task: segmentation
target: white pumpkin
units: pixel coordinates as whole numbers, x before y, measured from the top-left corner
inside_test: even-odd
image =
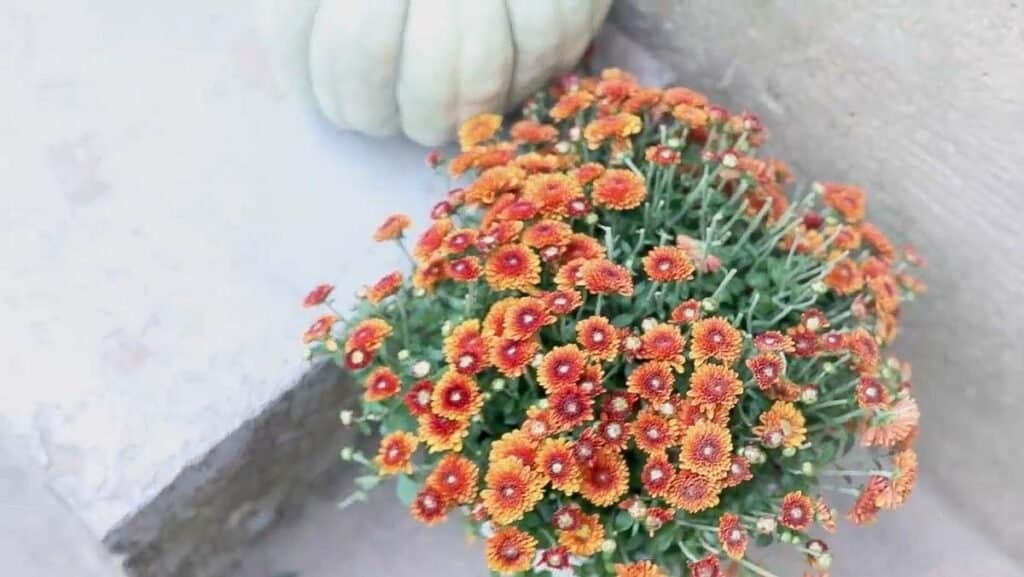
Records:
[[[266,0],[266,19],[278,57],[279,68],[292,89],[317,107],[336,127],[381,136],[402,132],[423,145],[438,145],[450,139],[461,121],[483,112],[499,112],[517,104],[554,75],[569,69],[580,59],[609,10],[611,0]]]

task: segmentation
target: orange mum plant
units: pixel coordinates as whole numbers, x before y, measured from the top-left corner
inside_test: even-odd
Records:
[[[914,443],[919,419],[907,364],[885,353],[896,334],[902,304],[924,288],[908,271],[922,263],[912,249],[897,250],[879,229],[865,222],[865,193],[853,186],[823,182],[792,198],[786,192],[791,176],[784,163],[755,155],[766,136],[756,116],[733,114],[686,88],[651,89],[616,69],[595,78],[568,77],[532,99],[506,133],[499,116],[474,117],[460,130],[462,152],[445,163],[432,153],[430,164],[465,183],[434,208],[427,229],[407,248],[408,217],[396,214],[383,223],[374,238],[398,244],[411,260],[410,273],[394,272],[372,284],[345,323],[331,305],[331,285],[316,287],[304,304],[330,308],[304,335],[313,359],[331,359],[354,373],[365,388],[359,410],[342,412],[344,423],[383,437],[375,457],[345,448],[342,457],[366,468],[356,499],[391,475],[415,519],[433,525],[460,511],[474,532],[486,538],[486,562],[495,574],[547,575],[567,571],[580,575],[631,577],[773,575],[750,557],[751,544],[789,543],[809,561],[808,575],[826,574],[832,556],[820,533],[834,531],[840,505],[853,523],[863,524],[907,501],[917,475]],[[851,453],[871,464],[851,467]]]

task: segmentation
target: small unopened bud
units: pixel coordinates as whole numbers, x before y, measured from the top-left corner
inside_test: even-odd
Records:
[[[713,312],[717,310],[718,306],[717,302],[710,298],[706,298],[701,301],[701,305],[702,309],[708,312]]]
[[[676,412],[676,406],[671,402],[667,401],[658,405],[658,412],[665,416],[673,416]]]
[[[728,168],[735,168],[738,164],[738,158],[735,153],[730,151],[724,154],[722,158],[722,165]]]
[[[597,214],[593,213],[588,213],[584,219],[585,223],[589,225],[594,225],[598,222],[599,218]]]
[[[800,398],[801,402],[808,404],[812,404],[817,402],[819,395],[817,386],[811,385],[807,385],[801,389]]]
[[[666,145],[671,148],[678,148],[682,145],[682,141],[677,137],[673,137],[666,140]]]
[[[413,290],[413,295],[418,298],[423,298],[426,294],[426,290],[422,288],[418,287]]]
[[[801,469],[802,473],[807,476],[812,476],[815,472],[815,465],[811,462],[803,462]]]
[[[566,154],[571,151],[572,146],[569,142],[565,141],[559,141],[555,146],[555,151],[559,154]]]
[[[830,568],[832,560],[832,556],[830,552],[826,552],[821,554],[814,560],[813,565],[816,570],[821,571],[826,571]]]
[[[422,360],[413,364],[411,368],[411,374],[416,378],[421,378],[425,377],[429,374],[431,367],[429,361]]]
[[[481,395],[484,401],[488,401],[490,400],[492,395],[489,391],[484,391]]]
[[[643,319],[641,326],[644,331],[648,331],[652,329],[658,325],[658,320],[651,317]]]
[[[569,131],[568,135],[571,141],[576,141],[580,140],[581,136],[581,131],[579,127],[572,127]]]
[[[836,374],[837,369],[834,363],[830,362],[825,362],[822,366],[822,370],[827,374]]]
[[[766,455],[760,448],[754,445],[745,445],[741,451],[741,455],[749,462],[752,464],[760,464],[766,461]]]
[[[794,457],[797,451],[796,448],[792,447],[787,447],[783,449],[782,454],[785,457]]]
[[[531,366],[535,367],[533,368],[538,368],[543,360],[543,355],[541,354],[536,354],[531,362]]]
[[[353,421],[353,411],[348,409],[340,411],[339,415],[339,419],[343,426],[350,426]]]
[[[348,462],[352,460],[354,455],[354,450],[350,447],[343,447],[340,452],[340,457],[342,461]]]
[[[761,517],[756,522],[756,530],[762,534],[773,534],[777,528],[777,521],[771,517]]]
[[[780,541],[787,543],[794,543],[794,535],[790,531],[786,530],[780,536]]]
[[[491,385],[491,389],[496,392],[504,390],[506,384],[504,380],[505,379],[497,378],[492,381]]]
[[[601,547],[602,552],[609,554],[614,553],[617,547],[616,542],[611,539],[607,539],[602,542]]]
[[[812,284],[811,288],[815,293],[819,294],[823,294],[828,291],[828,287],[824,282],[820,281],[816,281],[816,282]]]
[[[543,398],[545,399],[541,399],[537,402],[537,406],[541,409],[547,409],[549,405],[549,402],[547,398]]]
[[[446,321],[442,325],[441,330],[442,336],[448,336],[452,329],[452,325],[451,321]]]
[[[397,356],[398,360],[403,361],[407,360],[410,356],[410,352],[406,349],[400,349],[402,350],[398,351]]]
[[[325,349],[331,352],[335,352],[339,349],[337,341],[334,339],[329,338],[324,342]]]
[[[646,516],[647,512],[647,508],[638,498],[629,507],[628,511],[631,516],[636,519],[642,519]]]

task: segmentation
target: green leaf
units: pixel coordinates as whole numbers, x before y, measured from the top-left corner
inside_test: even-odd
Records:
[[[355,484],[361,489],[365,491],[369,491],[375,488],[380,482],[380,477],[373,475],[367,475],[358,477],[354,480]]]
[[[634,522],[632,515],[630,515],[628,511],[619,511],[614,520],[614,526],[617,532],[621,532],[630,528]]]
[[[656,535],[651,544],[652,551],[656,554],[662,553],[670,548],[676,540],[676,535],[677,531],[673,528],[667,527]]]
[[[622,328],[627,327],[633,322],[634,317],[634,313],[623,313],[618,315],[611,319],[611,324],[618,328]]]
[[[408,506],[412,504],[420,488],[419,484],[413,479],[405,475],[397,477],[396,492],[398,498],[404,505]]]

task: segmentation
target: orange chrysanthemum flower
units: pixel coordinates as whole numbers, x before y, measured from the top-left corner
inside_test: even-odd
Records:
[[[417,494],[411,506],[411,514],[417,520],[429,526],[435,525],[444,520],[451,505],[436,489],[426,486]]]
[[[701,303],[695,299],[690,299],[676,306],[671,313],[671,321],[678,324],[689,324],[701,319]]]
[[[582,276],[584,267],[592,261],[580,258],[569,261],[562,265],[558,270],[555,276],[555,282],[557,287],[561,290],[569,291],[584,284]]]
[[[855,262],[848,258],[844,258],[833,263],[832,267],[824,279],[824,284],[840,295],[850,295],[862,289],[864,284],[862,275]]]
[[[475,246],[479,236],[478,231],[474,229],[463,228],[451,231],[445,238],[442,247],[447,254],[455,255],[463,253]]]
[[[553,349],[544,356],[537,370],[537,379],[540,385],[549,393],[566,387],[573,386],[578,382],[586,364],[586,356],[576,345],[564,345]]]
[[[548,402],[554,432],[562,432],[569,431],[593,419],[593,399],[575,385],[555,387],[548,398]]]
[[[393,271],[380,279],[373,285],[367,289],[365,299],[372,304],[377,304],[389,296],[397,292],[401,286],[403,278],[401,272],[397,271]]]
[[[523,199],[533,204],[542,215],[549,217],[564,217],[568,215],[569,205],[572,200],[583,197],[581,185],[575,180],[565,174],[557,173],[531,175],[526,181],[523,191]]]
[[[763,391],[769,391],[779,383],[785,372],[785,364],[782,357],[774,353],[761,353],[747,359],[746,365],[751,372],[758,386]]]
[[[727,473],[731,464],[730,455],[733,447],[730,432],[726,427],[705,421],[701,421],[686,430],[683,434],[681,443],[680,462],[684,469],[714,479],[723,478]]]
[[[757,349],[762,352],[793,352],[794,348],[794,344],[791,338],[784,334],[778,331],[768,331],[754,336],[754,344]]]
[[[605,172],[605,167],[599,163],[590,162],[580,165],[573,173],[573,174],[578,182],[583,185],[591,183],[601,176]]]
[[[914,398],[906,397],[898,400],[889,408],[875,410],[865,423],[861,431],[861,445],[868,447],[893,447],[911,437],[917,430],[920,415],[918,406]]]
[[[537,548],[537,540],[529,534],[513,527],[506,527],[499,530],[488,539],[486,547],[486,556],[488,568],[492,571],[502,574],[510,574],[528,571],[532,567]]]
[[[780,507],[779,520],[782,525],[790,529],[797,531],[804,531],[809,528],[814,518],[814,504],[811,498],[798,491],[787,493],[783,499]]]
[[[606,535],[598,514],[586,515],[579,514],[577,526],[571,530],[563,530],[558,533],[559,544],[567,548],[571,554],[583,557],[589,557],[599,551]]]
[[[687,396],[695,405],[703,409],[719,406],[729,409],[735,406],[743,390],[743,385],[737,373],[730,368],[714,364],[703,364],[695,369],[690,378]]]
[[[649,162],[661,166],[671,166],[679,163],[681,156],[680,151],[665,145],[649,146],[645,152],[645,159]]]
[[[612,361],[618,356],[619,342],[618,331],[607,318],[600,316],[592,316],[580,321],[576,327],[577,341],[587,352],[591,358],[603,361]]]
[[[453,420],[467,421],[481,410],[484,400],[475,381],[469,376],[455,372],[446,372],[438,381],[434,387],[431,398],[431,409],[434,414]]]
[[[364,398],[369,402],[378,402],[392,397],[400,392],[401,386],[401,381],[397,374],[388,367],[379,367],[370,373],[365,380],[365,387]]]
[[[512,458],[516,459],[525,466],[532,466],[536,458],[537,443],[527,432],[520,430],[514,430],[506,433],[492,444],[488,458],[490,462],[497,462]]]
[[[578,291],[572,290],[557,290],[545,293],[542,297],[549,311],[556,315],[566,315],[576,310],[582,303],[582,298]]]
[[[331,284],[322,284],[315,287],[307,294],[303,301],[303,308],[310,308],[324,303],[333,291],[335,287]]]
[[[567,495],[571,495],[578,491],[580,482],[580,470],[572,452],[572,444],[569,440],[548,438],[542,443],[536,457],[536,468],[546,476],[552,487]]]
[[[562,259],[566,262],[577,259],[591,259],[602,258],[606,255],[605,247],[593,237],[582,233],[573,233],[566,244],[562,253]]]
[[[432,293],[438,283],[444,280],[447,269],[447,262],[442,258],[432,260],[414,271],[412,282],[413,286]]]
[[[589,107],[594,102],[595,97],[592,93],[585,91],[574,91],[562,95],[549,112],[550,117],[557,121],[564,120],[572,117]]]
[[[846,335],[845,341],[847,347],[854,357],[855,367],[862,373],[874,373],[878,368],[881,361],[881,355],[878,344],[873,335],[863,328],[857,328]]]
[[[588,291],[595,294],[617,294],[628,297],[633,295],[634,288],[632,277],[628,269],[606,259],[596,259],[583,262],[580,272],[580,278]],[[569,262],[566,266],[573,264]]]
[[[640,132],[643,127],[642,121],[638,116],[628,113],[618,113],[597,118],[586,125],[583,132],[584,139],[591,150],[596,150],[604,143],[610,140],[614,144],[623,142],[627,138]]]
[[[431,396],[433,388],[433,383],[428,380],[416,382],[404,396],[403,401],[411,415],[418,417],[429,413],[431,404]]]
[[[650,561],[641,561],[627,564],[616,564],[614,568],[615,570],[615,577],[666,577],[666,574],[656,565]]]
[[[871,247],[875,253],[885,261],[890,262],[895,258],[896,248],[888,237],[879,228],[872,224],[867,222],[859,224],[859,231],[865,243]]]
[[[676,475],[676,471],[665,455],[652,455],[647,461],[641,472],[641,481],[643,486],[647,493],[653,497],[665,498],[669,495]]]
[[[446,262],[444,273],[447,277],[460,282],[469,282],[474,281],[479,278],[482,272],[482,267],[478,258],[474,256],[470,256]]]
[[[676,421],[668,419],[651,410],[643,410],[630,425],[630,429],[637,447],[642,451],[652,455],[662,453],[677,443],[679,434]]]
[[[554,126],[542,124],[531,120],[522,120],[514,124],[510,129],[510,135],[515,142],[519,144],[539,144],[552,141],[558,138],[558,129]]]
[[[458,137],[461,150],[466,151],[494,137],[501,126],[503,119],[501,115],[495,114],[481,114],[470,118],[463,122],[458,131]]]
[[[518,340],[503,338],[494,343],[490,352],[490,361],[496,369],[504,375],[510,377],[519,377],[534,358],[539,348],[537,341],[533,339]]]
[[[869,524],[876,520],[877,516],[881,509],[878,503],[882,494],[889,490],[890,483],[888,479],[882,476],[875,475],[868,478],[868,481],[861,489],[860,493],[847,517],[854,525],[862,525]]]
[[[650,279],[659,282],[677,282],[691,279],[695,271],[695,267],[683,249],[675,246],[659,246],[650,250],[643,259],[643,265],[645,272]]]
[[[661,361],[652,361],[637,366],[627,378],[628,391],[645,399],[652,402],[658,402],[666,400],[673,390],[675,378],[671,363]]]
[[[530,152],[519,156],[514,159],[515,164],[521,168],[529,174],[549,172],[553,172],[561,168],[566,164],[564,157],[556,154],[543,154],[535,152]]]
[[[531,249],[522,245],[505,245],[494,250],[487,260],[485,268],[485,277],[489,285],[495,290],[518,290],[530,293],[540,281],[540,259]]]
[[[815,518],[824,530],[830,533],[835,533],[836,527],[835,512],[833,508],[828,505],[824,498],[820,497],[815,501]]]
[[[743,559],[749,542],[749,536],[738,515],[731,513],[724,513],[719,520],[718,537],[723,549],[730,558],[735,559]]]
[[[686,359],[682,356],[685,345],[685,339],[682,334],[679,327],[671,324],[662,323],[649,328],[641,337],[641,346],[637,354],[638,358],[667,362],[679,370]]]
[[[711,554],[706,556],[700,560],[687,563],[692,577],[723,577],[719,560],[715,555]]]
[[[613,210],[631,210],[641,205],[647,197],[647,190],[644,178],[629,170],[623,169],[609,169],[593,183],[592,201],[598,206],[603,206]]]
[[[701,364],[710,359],[716,359],[727,365],[735,364],[742,352],[743,342],[742,334],[723,317],[712,317],[694,323],[691,335],[691,355],[697,365]]]
[[[546,480],[544,476],[534,471],[516,459],[508,458],[492,463],[485,477],[486,487],[481,493],[482,500],[494,523],[501,525],[508,525],[521,519],[543,498],[543,490]]]
[[[416,435],[403,431],[397,431],[384,437],[381,441],[375,462],[381,475],[412,474],[411,457],[419,443]]]
[[[580,488],[581,495],[595,505],[606,507],[612,505],[625,494],[628,489],[629,479],[629,471],[626,463],[622,455],[615,451],[607,450],[599,450],[592,461],[583,467]]]
[[[548,219],[543,219],[525,229],[522,238],[523,243],[528,246],[539,249],[552,246],[559,247],[567,245],[573,233],[571,226],[565,222]]]
[[[866,196],[863,190],[854,186],[835,183],[823,183],[823,201],[842,216],[848,222],[858,222],[864,218],[866,211]]]
[[[334,325],[338,319],[335,315],[329,314],[320,317],[303,333],[303,342],[306,344],[325,339],[330,333]]]
[[[895,454],[892,459],[894,469],[893,476],[890,481],[890,488],[879,496],[878,503],[882,508],[891,509],[903,505],[909,498],[916,483],[918,470],[918,461],[916,452],[911,449],[906,449]]]
[[[468,504],[476,498],[479,469],[474,462],[462,456],[454,454],[447,454],[441,460],[426,480],[426,485],[436,490],[447,500],[453,503]]]
[[[718,505],[721,486],[715,481],[704,476],[687,471],[681,471],[674,479],[667,498],[672,505],[689,513],[698,513]]]
[[[726,476],[722,482],[724,488],[730,488],[738,485],[753,478],[749,463],[744,457],[734,454],[731,458],[730,467]]]
[[[428,265],[437,257],[442,255],[435,254],[442,248],[444,240],[452,229],[453,225],[449,219],[444,218],[437,220],[422,233],[413,249],[413,255],[419,264],[424,265]]]
[[[508,307],[505,313],[503,337],[515,340],[522,340],[533,336],[544,327],[555,322],[556,318],[548,313],[548,306],[542,298],[527,297],[514,300]]]
[[[796,406],[789,402],[777,401],[766,411],[759,416],[760,425],[754,427],[753,431],[761,440],[764,445],[771,448],[797,448],[804,443],[806,436],[805,417]]]
[[[891,395],[885,385],[878,379],[874,377],[862,376],[856,388],[856,398],[859,406],[866,409],[870,408],[885,407],[889,405],[891,401]]]
[[[439,415],[429,413],[418,417],[418,436],[428,446],[429,452],[461,451],[464,438],[468,435],[469,420],[452,420]]]
[[[402,237],[405,230],[411,226],[411,220],[407,215],[401,214],[394,214],[387,217],[383,222],[376,230],[373,237],[375,241],[382,242],[390,240],[394,240]]]
[[[577,385],[582,392],[588,396],[595,397],[606,391],[602,384],[604,377],[604,372],[601,366],[597,364],[590,364],[585,368]]]
[[[474,375],[488,367],[489,344],[481,332],[479,319],[470,319],[456,326],[444,340],[444,352],[446,360],[458,373],[466,375]]]

